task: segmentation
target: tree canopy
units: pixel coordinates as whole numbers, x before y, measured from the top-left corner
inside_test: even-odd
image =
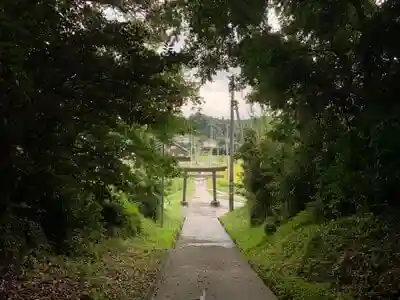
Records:
[[[269,215],[289,219],[305,208],[313,207],[319,218],[329,220],[355,214],[370,213],[376,217],[381,235],[387,237],[396,224],[395,220],[400,208],[397,200],[400,175],[399,140],[395,138],[400,129],[399,106],[395,100],[399,92],[400,67],[399,62],[400,47],[395,38],[400,31],[399,22],[400,2],[393,0],[380,1],[358,0],[347,1],[251,0],[247,1],[197,0],[148,1],[78,1],[55,0],[21,1],[3,0],[0,6],[0,91],[2,98],[0,109],[2,196],[0,204],[0,258],[5,261],[35,244],[42,238],[53,245],[70,246],[76,237],[96,239],[110,226],[123,223],[123,204],[116,194],[123,191],[145,216],[155,217],[155,204],[160,193],[160,176],[176,174],[172,160],[159,155],[154,150],[155,140],[165,140],[180,128],[180,107],[188,100],[198,101],[197,86],[184,75],[184,68],[195,68],[203,81],[211,78],[217,70],[239,68],[238,86],[246,84],[253,88],[248,100],[268,107],[276,113],[273,124],[266,132],[249,131],[239,155],[244,161],[245,183],[255,207],[252,218],[255,223]],[[273,30],[268,22],[268,10],[274,10],[280,22],[280,31]],[[396,292],[382,289],[377,292],[384,298],[396,297]],[[174,51],[178,37],[184,38],[182,51]],[[368,283],[357,291],[362,294],[369,289]],[[353,275],[355,282],[363,276]]]
[[[188,101],[197,101],[196,85],[184,78],[184,69],[190,59],[184,54],[179,54],[166,44],[162,44],[165,29],[156,25],[155,5],[148,3],[127,3],[122,11],[109,4],[81,1],[3,1],[0,5],[0,25],[2,38],[0,42],[0,91],[2,98],[0,111],[2,144],[0,169],[2,173],[0,211],[0,257],[6,261],[16,253],[23,253],[32,246],[45,240],[61,249],[69,248],[73,238],[101,235],[110,222],[116,222],[116,215],[122,206],[114,192],[122,191],[128,194],[130,203],[138,203],[146,216],[154,216],[161,175],[174,175],[173,161],[154,152],[154,139],[166,140],[173,132],[181,130],[182,122],[178,120],[181,106]]]
[[[355,297],[397,298],[399,294],[396,279],[390,276],[399,262],[395,237],[398,232],[397,217],[399,213],[398,193],[400,160],[398,154],[400,145],[396,137],[400,131],[399,106],[396,101],[399,87],[400,66],[399,62],[400,48],[394,39],[400,31],[398,20],[400,9],[399,1],[371,1],[367,0],[345,1],[281,1],[277,0],[265,1],[178,1],[169,2],[171,7],[183,21],[181,29],[188,36],[187,51],[195,54],[195,62],[202,78],[210,78],[218,69],[239,68],[238,82],[252,86],[249,101],[260,103],[275,112],[274,122],[263,132],[250,130],[238,155],[244,162],[244,181],[252,208],[251,217],[253,225],[265,222],[267,217],[266,234],[271,233],[279,223],[294,217],[305,209],[312,211],[318,222],[327,222],[353,216],[374,216],[363,239],[358,234],[340,246],[356,253],[349,259],[345,251],[341,260],[330,261],[330,271],[341,270],[334,279],[339,288],[347,284]],[[280,30],[271,29],[268,10],[274,10],[279,21]],[[315,274],[310,268],[309,277],[315,281]],[[269,224],[268,218],[272,218],[276,224]],[[303,276],[302,269],[295,274]]]
[[[300,134],[300,146],[312,147],[313,151],[307,169],[313,168],[322,174],[340,166],[346,169],[347,176],[337,175],[338,193],[326,195],[325,180],[318,181],[320,198],[331,204],[346,202],[342,209],[354,211],[361,206],[379,210],[397,207],[398,162],[397,151],[400,145],[391,137],[399,130],[398,107],[395,100],[398,90],[399,63],[398,58],[400,50],[393,39],[399,29],[396,19],[399,7],[398,1],[383,1],[379,3],[368,1],[252,1],[244,3],[237,1],[213,1],[172,1],[173,5],[179,7],[189,29],[185,29],[188,37],[187,49],[194,52],[202,75],[206,76],[218,69],[228,67],[240,67],[239,81],[251,85],[252,91],[249,100],[263,104],[280,113],[281,118],[294,121]],[[279,31],[272,30],[268,23],[268,9],[274,9],[282,26]],[[340,195],[341,200],[331,199]]]

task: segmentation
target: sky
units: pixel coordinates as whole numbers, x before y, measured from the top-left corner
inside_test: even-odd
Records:
[[[212,82],[207,83],[200,88],[200,95],[203,99],[203,103],[200,107],[203,114],[215,117],[223,118],[230,118],[230,97],[228,88],[229,78],[229,74],[226,72],[220,72],[214,77]],[[240,119],[246,119],[250,117],[251,113],[250,105],[246,103],[245,98],[251,88],[246,88],[245,90],[235,93],[235,100],[238,101]],[[279,22],[274,12],[271,9],[268,14],[268,21],[273,31],[279,30]],[[193,105],[189,104],[184,106],[182,110],[184,115],[189,117],[193,112]],[[261,110],[258,105],[254,105],[252,110],[255,115],[261,114]]]
[[[199,109],[203,114],[220,118],[230,118],[230,98],[228,86],[229,81],[228,77],[229,75],[226,71],[221,71],[216,74],[211,82],[204,84],[200,89],[200,96],[203,100],[203,103],[199,106],[194,106],[190,104],[185,105],[182,109],[182,111],[185,116],[189,116],[194,113]],[[250,104],[246,103],[245,98],[250,89],[249,87],[240,92],[235,92],[234,98],[238,103],[240,119],[248,119],[252,113],[257,115],[261,113],[261,108],[257,105],[253,105],[252,110]],[[273,30],[279,30],[279,22],[274,12],[271,9],[268,13],[268,22],[272,29]],[[106,10],[105,12],[106,16],[112,19],[115,18],[119,18],[114,10]],[[181,48],[180,42],[173,48]],[[183,39],[180,39],[182,44]]]
[[[199,106],[194,106],[190,104],[185,105],[182,109],[184,115],[188,116],[195,112],[197,108],[200,108],[202,113],[210,116],[222,118],[230,118],[230,96],[228,86],[229,81],[227,72],[218,72],[216,76],[214,76],[213,81],[207,83],[200,88],[200,95],[203,100],[203,104]],[[249,88],[240,92],[235,92],[235,100],[238,101],[239,113],[240,117],[244,119],[249,118],[251,110],[250,109],[250,105],[246,103],[244,98],[249,91]],[[256,113],[261,110],[257,107],[252,107]]]

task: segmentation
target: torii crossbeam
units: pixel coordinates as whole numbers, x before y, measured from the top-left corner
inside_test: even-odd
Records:
[[[184,171],[183,186],[183,191],[181,204],[185,206],[189,204],[188,203],[186,199],[187,181],[188,175],[190,173],[210,173],[212,174],[213,182],[213,199],[210,204],[213,206],[218,206],[221,204],[217,200],[216,184],[217,172],[222,172],[227,170],[227,166],[209,167],[192,166],[190,167],[182,167],[183,173]]]

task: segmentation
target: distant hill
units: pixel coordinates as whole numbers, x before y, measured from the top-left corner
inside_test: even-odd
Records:
[[[177,136],[174,142],[188,149],[192,149],[192,142],[195,149],[203,149],[202,151],[208,151],[210,150],[203,150],[209,146],[206,145],[214,145],[219,148],[218,153],[222,155],[229,152],[229,134],[230,120],[225,118],[218,118],[210,116],[198,112],[187,118],[192,135],[187,134],[183,136]],[[258,127],[261,124],[265,124],[270,118],[266,116],[258,117],[242,120],[239,122],[235,119],[235,124],[234,139],[235,149],[241,145],[242,140],[241,129]]]
[[[224,141],[227,136],[227,132],[229,133],[230,120],[223,118],[217,118],[210,116],[205,115],[199,112],[197,112],[189,117],[188,119],[192,125],[192,128],[195,134],[201,137],[214,139],[220,142]],[[243,128],[254,127],[256,123],[261,119],[259,118],[252,118],[239,121],[235,120],[235,139],[236,141],[240,140],[240,132],[239,128]]]

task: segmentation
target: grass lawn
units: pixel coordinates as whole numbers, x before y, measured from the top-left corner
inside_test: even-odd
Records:
[[[196,160],[199,164],[208,165],[210,161],[211,163],[211,165],[217,165],[217,163],[220,165],[227,165],[228,163],[229,156],[219,155],[221,156],[211,155],[212,156],[206,155],[199,155],[201,156],[197,156],[194,160],[193,162],[194,164]]]
[[[229,174],[227,169],[225,172],[220,172],[221,175],[223,175],[223,178],[217,178],[216,186],[217,184],[217,190],[225,193],[229,193]],[[242,182],[242,176],[243,170],[241,161],[235,161],[234,166],[234,183],[236,191],[240,186]],[[215,156],[211,156],[210,160],[215,162],[219,160],[221,165],[228,165],[229,160],[229,156],[221,156],[219,157]],[[212,190],[213,187],[212,182],[212,177],[207,178],[207,183],[208,189]],[[199,160],[204,162],[208,162],[209,158],[208,156],[200,156]],[[243,198],[237,197],[237,201],[243,201]]]
[[[326,224],[315,224],[310,221],[310,215],[305,210],[291,220],[281,225],[275,233],[266,235],[264,231],[264,226],[250,227],[248,207],[244,206],[221,217],[221,221],[226,229],[241,251],[243,255],[259,275],[274,292],[278,299],[311,300],[352,299],[346,291],[339,292],[334,290],[335,279],[330,277],[330,263],[334,264],[340,260],[341,248],[345,243],[350,242],[360,234],[355,230],[347,230],[345,238],[341,233],[334,232],[340,227],[334,222]],[[326,245],[322,247],[312,243],[321,238],[326,239]],[[356,223],[352,220],[348,220],[353,224],[352,228],[357,228]]]
[[[108,238],[97,244],[89,244],[87,253],[72,257],[50,255],[43,250],[36,256],[30,256],[23,268],[25,273],[20,277],[14,278],[8,281],[7,286],[0,279],[0,299],[3,290],[12,299],[20,300],[35,299],[55,299],[118,300],[143,300],[154,283],[158,272],[159,264],[167,250],[173,247],[176,236],[181,227],[183,219],[180,206],[181,194],[180,190],[169,195],[166,200],[169,204],[166,208],[163,228],[149,219],[142,219],[142,232],[137,236],[129,239],[117,238]],[[188,199],[194,191],[194,182],[188,181]]]

